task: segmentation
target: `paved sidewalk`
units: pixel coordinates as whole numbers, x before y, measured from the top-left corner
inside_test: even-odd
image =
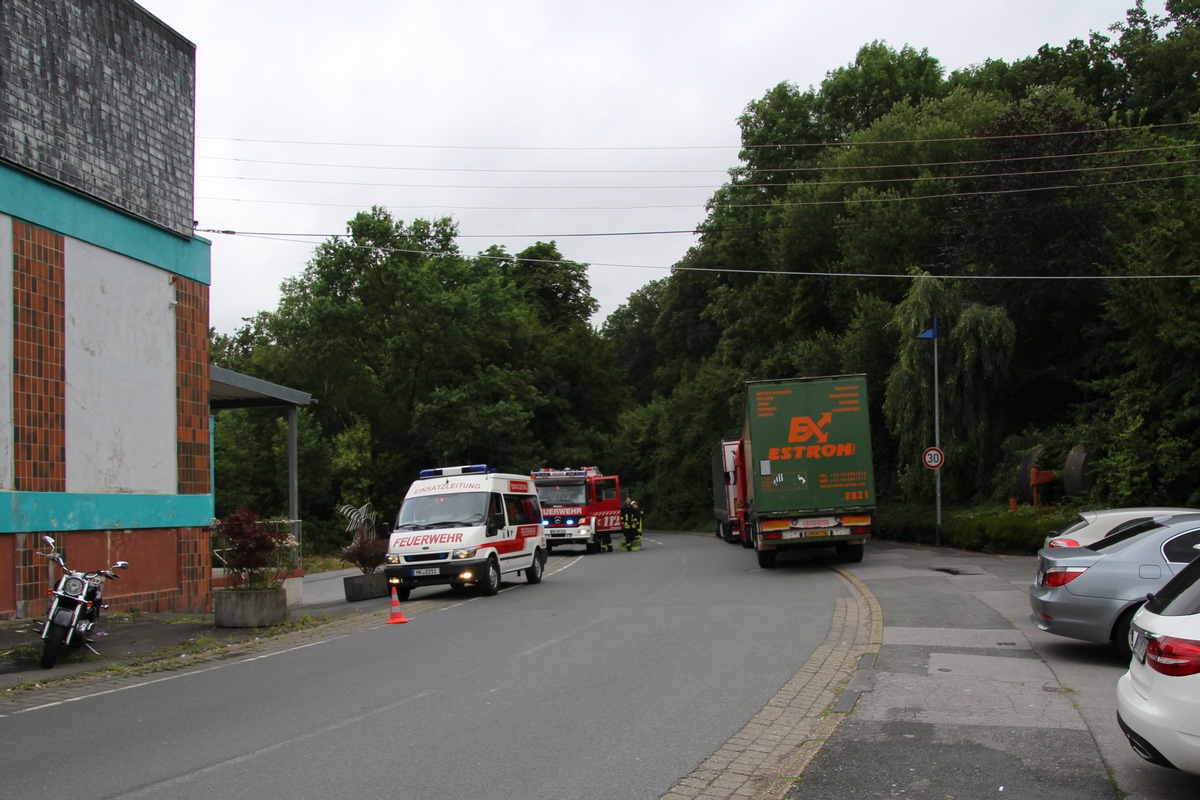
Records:
[[[211,615],[132,613],[105,613],[93,646],[100,655],[83,650],[63,654],[53,669],[43,670],[38,663],[41,649],[40,619],[0,620],[0,691],[16,686],[61,680],[95,672],[106,667],[123,667],[141,663],[151,671],[164,653],[175,653],[174,660],[162,662],[158,668],[173,669],[189,659],[187,651],[193,651],[191,662],[214,657],[226,657],[253,647],[263,647],[268,639],[257,629],[215,628]],[[380,598],[352,603],[345,602],[341,580],[342,576],[355,574],[357,569],[311,575],[304,578],[303,603],[289,610],[293,622],[307,616],[331,619],[366,616],[365,624],[376,624],[386,620],[390,607],[390,598]],[[330,622],[313,629],[320,632]],[[412,604],[405,604],[405,610],[415,609]],[[301,632],[283,634],[292,638]]]
[[[1029,620],[1028,588],[1036,573],[1036,558],[968,553],[952,549],[872,542],[862,564],[832,566],[860,581],[882,611],[882,641],[849,686],[862,692],[843,698],[842,708],[853,707],[798,779],[787,800],[824,800],[843,797],[893,797],[971,800],[978,798],[1054,798],[1058,800],[1192,800],[1200,795],[1200,777],[1149,765],[1134,754],[1115,723],[1116,679],[1126,670],[1110,647],[1051,636],[1035,628]]]

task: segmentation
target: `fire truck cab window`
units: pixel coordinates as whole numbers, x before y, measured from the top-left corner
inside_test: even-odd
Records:
[[[532,495],[505,495],[504,501],[508,516],[508,525],[528,525],[540,522],[540,510]]]

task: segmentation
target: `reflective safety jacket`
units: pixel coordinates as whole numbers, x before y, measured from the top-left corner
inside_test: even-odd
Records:
[[[624,530],[632,530],[640,534],[643,530],[643,511],[630,505],[622,506],[622,526]]]

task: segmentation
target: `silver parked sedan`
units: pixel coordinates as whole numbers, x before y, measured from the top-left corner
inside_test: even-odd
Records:
[[[1149,593],[1157,591],[1200,552],[1200,513],[1163,519],[1152,519],[1117,532],[1087,547],[1045,548],[1039,551],[1037,575],[1030,588],[1031,620],[1041,630],[1066,637],[1101,643],[1114,643],[1123,661],[1130,660],[1129,635],[1130,621]]]
[[[1200,514],[1200,509],[1167,507],[1132,507],[1081,511],[1072,521],[1058,530],[1050,532],[1043,545],[1047,547],[1072,547],[1087,546],[1109,535],[1141,523],[1148,519],[1186,514]]]

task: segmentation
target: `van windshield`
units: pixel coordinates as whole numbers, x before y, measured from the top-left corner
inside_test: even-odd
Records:
[[[536,487],[540,502],[544,505],[553,507],[564,506],[581,506],[587,504],[587,496],[586,487],[583,483],[573,484],[544,484],[539,482]]]
[[[489,500],[489,492],[465,492],[441,495],[430,495],[408,498],[403,503],[398,516],[396,528],[409,530],[484,524]]]

